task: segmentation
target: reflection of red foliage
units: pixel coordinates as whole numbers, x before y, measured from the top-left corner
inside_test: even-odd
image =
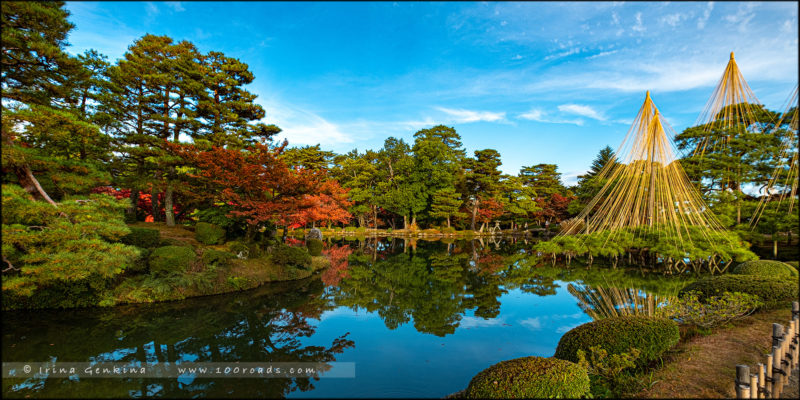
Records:
[[[478,268],[480,269],[481,273],[492,274],[496,272],[504,266],[504,257],[498,254],[489,252],[490,253],[481,254],[476,262]]]
[[[338,286],[342,278],[350,276],[347,270],[348,266],[348,260],[349,256],[352,252],[352,250],[349,246],[345,245],[343,246],[331,247],[327,249],[323,250],[323,254],[329,258],[331,266],[322,273],[321,278],[323,283],[329,286]]]

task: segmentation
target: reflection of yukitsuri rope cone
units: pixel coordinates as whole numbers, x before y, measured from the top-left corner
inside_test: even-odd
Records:
[[[703,140],[699,142],[693,154],[702,157],[706,151],[712,151],[719,146],[724,146],[731,139],[727,136],[719,137],[710,133],[716,129],[729,129],[741,124],[747,127],[752,127],[757,123],[756,108],[760,103],[743,77],[734,59],[734,53],[731,52],[729,61],[720,80],[717,85],[704,109],[699,116],[694,126],[701,126],[707,134]]]
[[[633,315],[654,316],[658,306],[671,298],[650,294],[635,288],[625,288],[590,286],[581,287],[570,283],[567,288],[569,293],[573,295],[578,301],[581,309],[594,320],[611,317]]]
[[[637,228],[644,233],[665,234],[675,238],[684,251],[688,250],[693,235],[703,235],[707,240],[709,231],[722,230],[721,225],[707,207],[679,164],[671,138],[667,136],[667,129],[674,138],[674,133],[662,116],[647,91],[645,100],[631,127],[616,153],[615,162],[609,162],[595,177],[606,184],[576,218],[574,223],[560,234],[588,234],[605,231],[609,231],[608,240],[627,228]]]
[[[798,183],[798,153],[797,149],[798,131],[798,88],[796,84],[785,107],[780,119],[773,129],[773,134],[784,126],[788,125],[788,133],[783,140],[778,158],[779,162],[773,172],[750,222],[751,229],[757,225],[761,216],[770,203],[774,204],[778,211],[785,207],[788,215],[794,211],[794,203],[797,195]],[[776,200],[771,195],[773,191],[778,190],[775,186],[781,186],[791,190],[780,190]]]

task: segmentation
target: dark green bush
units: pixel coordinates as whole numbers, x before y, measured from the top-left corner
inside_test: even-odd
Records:
[[[188,270],[197,257],[192,247],[176,246],[166,246],[160,247],[152,251],[149,259],[150,273],[158,275],[168,275],[174,272],[178,272],[182,273]]]
[[[72,281],[59,281],[54,284],[39,287],[31,296],[20,296],[3,294],[3,309],[26,309],[90,307],[99,305],[105,293],[110,290],[113,280],[95,273],[86,278]]]
[[[160,233],[158,230],[145,228],[130,227],[131,233],[120,238],[120,242],[124,244],[131,245],[142,248],[152,248],[157,247],[160,243]]]
[[[195,227],[195,236],[198,241],[204,244],[208,244],[210,245],[222,243],[224,241],[225,233],[225,229],[217,225],[205,222],[198,222]]]
[[[792,266],[796,270],[800,269],[800,262],[796,261],[786,261],[785,264]]]
[[[227,243],[227,247],[232,254],[238,258],[245,259],[249,258],[250,253],[250,249],[245,243],[238,241],[232,241]]]
[[[307,269],[311,264],[311,256],[304,248],[281,245],[273,248],[271,255],[272,261],[277,264],[283,266],[294,266],[292,267]]]
[[[220,266],[227,265],[229,260],[236,257],[235,255],[229,252],[212,249],[205,249],[202,255],[202,261],[204,265],[209,266]]]
[[[588,395],[590,388],[590,382],[586,368],[572,362],[553,358],[547,358],[531,356],[504,361],[491,366],[477,374],[470,382],[465,394],[466,398],[578,398]]]
[[[321,240],[315,239],[309,239],[306,241],[306,245],[308,249],[309,254],[312,256],[317,256],[321,255],[321,252],[323,248],[323,243]]]
[[[456,229],[452,227],[445,227],[441,228],[441,233],[448,234],[452,234],[456,233]]]
[[[793,267],[784,262],[768,260],[753,260],[744,262],[736,266],[732,271],[733,274],[748,275],[753,275],[769,277],[781,277],[798,276],[798,271]]]
[[[366,228],[364,227],[359,227],[355,229],[355,232],[358,234],[364,234],[366,232]]]
[[[193,246],[189,243],[185,241],[174,238],[165,238],[160,240],[158,247],[171,246],[175,246],[190,247]]]
[[[138,258],[125,270],[126,273],[131,274],[146,273],[148,270],[148,261],[151,251],[150,249],[144,248],[138,248],[140,254]]]
[[[798,296],[798,282],[797,277],[768,277],[753,275],[743,275],[730,274],[720,276],[708,277],[689,284],[679,291],[679,296],[683,296],[690,291],[699,291],[699,300],[704,301],[707,297],[722,296],[724,292],[740,292],[759,296],[764,303],[761,309],[771,309],[776,307],[787,306],[792,300],[796,300]]]
[[[634,348],[641,351],[636,365],[643,365],[657,359],[667,350],[679,341],[679,332],[678,325],[669,319],[643,316],[622,316],[602,319],[581,325],[567,332],[559,341],[554,357],[575,362],[579,361],[577,353],[579,349],[587,353],[592,346],[599,346],[608,351],[609,355],[628,353]]]

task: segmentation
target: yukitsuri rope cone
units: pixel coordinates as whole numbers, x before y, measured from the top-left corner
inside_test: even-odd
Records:
[[[743,123],[746,127],[756,126],[756,107],[761,105],[742,75],[735,61],[733,52],[731,52],[729,61],[721,78],[704,109],[699,116],[695,126],[702,126],[703,130],[709,134],[697,146],[693,151],[693,155],[702,157],[708,151],[712,151],[720,146],[724,146],[730,137],[719,137],[710,134],[713,130],[722,129],[729,129]]]
[[[789,215],[794,211],[794,203],[796,199],[798,186],[798,153],[797,149],[798,131],[798,86],[795,87],[781,115],[781,120],[773,127],[776,131],[786,124],[790,130],[784,138],[779,155],[780,162],[774,170],[764,190],[765,195],[761,199],[750,221],[750,227],[755,228],[759,221],[761,216],[766,208],[773,205],[779,210],[785,209]],[[778,190],[775,186],[781,186],[791,190],[781,190],[778,194],[777,199],[772,198],[771,191]],[[788,164],[788,169],[783,168]]]
[[[605,231],[609,232],[606,241],[614,238],[619,232],[633,228],[640,234],[650,234],[665,235],[677,239],[676,246],[688,254],[691,247],[692,235],[701,235],[708,241],[710,231],[722,231],[721,225],[705,204],[678,162],[671,137],[676,136],[660,113],[647,91],[645,101],[617,152],[616,162],[610,162],[597,174],[597,179],[605,180],[605,184],[587,206],[560,235],[573,234],[589,234]]]

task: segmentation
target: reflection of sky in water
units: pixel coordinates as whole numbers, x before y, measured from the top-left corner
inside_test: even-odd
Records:
[[[531,355],[551,357],[563,332],[591,320],[578,306],[575,298],[566,291],[564,283],[556,281],[560,286],[555,295],[541,297],[515,289],[501,296],[500,314],[496,318],[488,319],[477,317],[470,310],[463,316],[455,333],[441,337],[416,331],[412,320],[392,331],[388,330],[377,313],[355,312],[345,307],[327,311],[321,316],[315,335],[303,343],[324,345],[343,332],[351,332],[350,339],[355,341],[356,346],[337,357],[338,362],[356,362],[356,379],[322,379],[314,383],[316,389],[308,392],[292,392],[289,397],[317,397],[356,396],[412,396],[440,397],[465,388],[472,377],[481,370],[499,361]]]

